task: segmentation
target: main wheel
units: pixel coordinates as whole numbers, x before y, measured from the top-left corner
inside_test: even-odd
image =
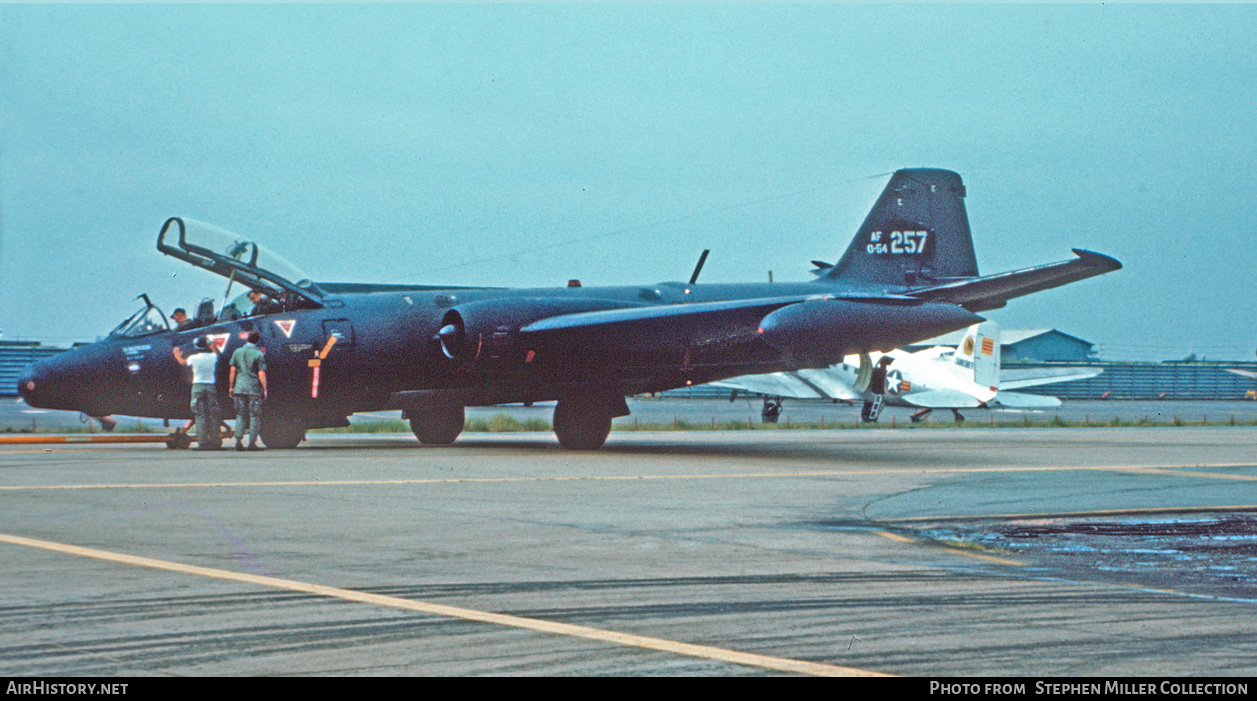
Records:
[[[421,443],[428,445],[447,445],[453,443],[463,430],[465,423],[465,412],[463,407],[430,407],[408,410],[409,420],[412,431]]]
[[[259,434],[262,441],[267,448],[280,449],[293,449],[305,439],[305,426],[295,421],[264,417]],[[237,440],[242,440],[244,436],[237,436]]]
[[[553,418],[553,428],[561,446],[566,449],[589,451],[601,449],[611,430],[612,418],[610,409],[605,403],[564,399],[557,402]]]

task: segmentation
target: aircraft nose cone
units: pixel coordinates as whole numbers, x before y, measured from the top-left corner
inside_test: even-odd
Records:
[[[18,393],[28,405],[39,408],[80,411],[94,415],[101,415],[91,411],[95,395],[101,394],[102,382],[108,380],[111,373],[102,368],[103,355],[97,350],[88,346],[70,350],[64,353],[37,361],[26,367],[18,378]]]
[[[43,378],[36,371],[33,365],[25,368],[19,376],[17,383],[17,391],[19,396],[29,404],[41,382]]]

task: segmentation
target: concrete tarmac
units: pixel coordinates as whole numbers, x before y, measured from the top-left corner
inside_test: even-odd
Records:
[[[0,446],[0,674],[25,676],[354,675],[735,675],[828,674],[1098,676],[1256,674],[1257,655],[1257,428],[1253,427],[769,431],[615,432],[600,453],[563,452],[550,433],[466,434],[450,447],[424,447],[403,435],[318,435],[296,450],[257,453],[170,451],[160,445]]]

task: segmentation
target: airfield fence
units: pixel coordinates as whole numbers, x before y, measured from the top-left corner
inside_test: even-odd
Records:
[[[1192,362],[1136,363],[1107,362],[1103,363],[1006,363],[1004,367],[1029,368],[1053,368],[1075,366],[1101,367],[1105,372],[1092,378],[1023,389],[1018,391],[1075,400],[1110,399],[1226,400],[1252,398],[1257,391],[1257,380],[1230,372],[1229,369],[1257,370],[1257,363]]]

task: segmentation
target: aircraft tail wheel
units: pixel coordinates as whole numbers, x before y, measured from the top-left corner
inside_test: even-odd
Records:
[[[190,438],[184,431],[177,431],[169,435],[165,443],[168,449],[188,449],[192,443]]]
[[[293,449],[305,439],[305,427],[299,423],[289,420],[283,420],[264,416],[259,433],[263,443],[267,448],[278,449]],[[244,435],[238,438],[244,439]]]
[[[433,407],[408,410],[408,414],[411,429],[420,442],[426,445],[447,445],[453,443],[463,430],[465,423],[465,409],[460,407]]]
[[[568,450],[579,450],[588,451],[601,449],[611,430],[612,418],[610,408],[598,402],[585,402],[573,400],[561,400],[556,404],[553,420],[554,431],[562,447]]]

